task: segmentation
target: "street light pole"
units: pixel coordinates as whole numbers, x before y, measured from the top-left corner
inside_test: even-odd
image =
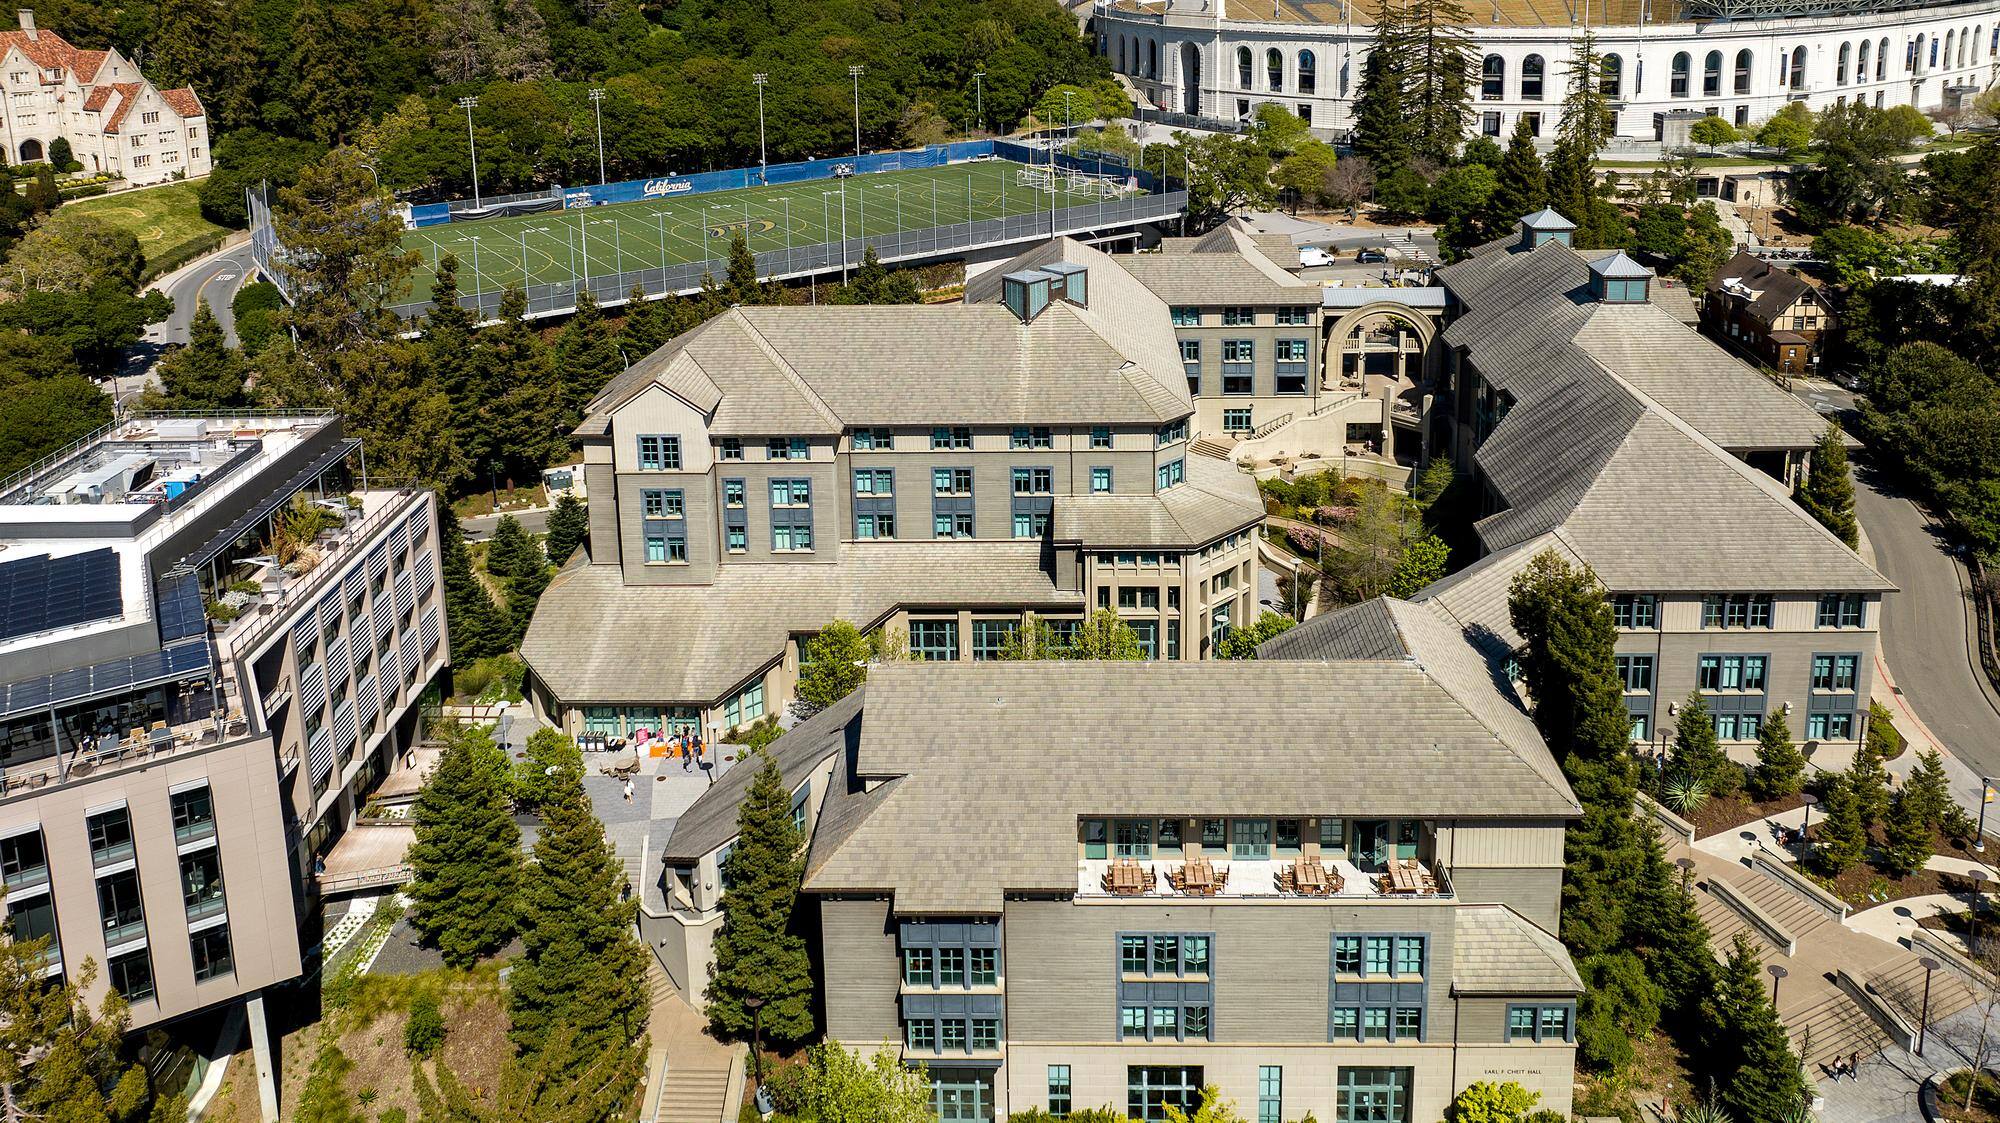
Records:
[[[859,114],[859,79],[865,70],[865,66],[857,65],[849,65],[848,72],[853,81],[853,102],[854,124],[855,155],[858,161],[862,153],[861,146],[861,136]]]
[[[751,80],[757,91],[759,124],[760,184],[768,184],[768,162],[766,144],[765,115],[765,87],[768,82],[768,73],[754,73]]]
[[[588,92],[588,97],[593,105],[596,127],[596,140],[601,186],[607,182],[603,144],[601,106],[606,92],[600,88],[591,88]]]
[[[471,175],[474,192],[475,210],[482,209],[476,153],[476,143],[473,130],[472,109],[478,105],[477,96],[464,96],[457,99],[457,105],[465,111],[468,130],[468,141],[471,169]]]
[[[1767,966],[1766,970],[1773,979],[1773,988],[1771,1000],[1773,1011],[1777,1008],[1779,988],[1783,979],[1788,976],[1788,971],[1783,965],[1773,963]]]
[[[1981,776],[1981,793],[1980,813],[1977,833],[1972,847],[1975,852],[1984,852],[1984,823],[1986,815],[1986,809],[1989,802],[1992,790],[1992,779],[1987,776]]]
[[[1921,1010],[1919,1035],[1916,1052],[1919,1057],[1923,1054],[1927,1036],[1928,1018],[1932,974],[1940,965],[1939,961],[1929,956],[1920,957],[1919,963],[1925,970],[1925,979]]]

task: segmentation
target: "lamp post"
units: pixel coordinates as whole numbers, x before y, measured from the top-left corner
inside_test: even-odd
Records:
[[[482,209],[477,165],[476,146],[473,130],[472,109],[478,105],[477,96],[465,96],[457,99],[457,105],[465,111],[468,130],[468,141],[471,169],[471,175],[475,199],[475,209]]]
[[[606,92],[601,88],[591,88],[588,92],[588,97],[593,106],[596,129],[596,142],[601,186],[607,182],[603,144],[601,106]]]
[[[1802,857],[1809,852],[1810,845],[1809,838],[1810,819],[1813,808],[1819,801],[1818,797],[1811,793],[1804,793],[1802,797],[1805,813],[1799,840],[1800,845],[1799,852]]]
[[[1932,973],[1940,967],[1939,961],[1929,956],[1920,957],[1919,963],[1925,969],[1925,979],[1921,1010],[1919,1036],[1916,1052],[1920,1057],[1924,1050],[1927,1036],[1928,1016]]]
[[[760,171],[759,180],[760,184],[768,184],[768,164],[766,144],[764,91],[768,81],[768,73],[753,73],[752,81],[757,90],[758,104],[759,128]]]
[[[1970,870],[1967,876],[1973,886],[1973,898],[1970,911],[1970,930],[1968,940],[1968,948],[1976,958],[1978,953],[1976,945],[1977,935],[1978,915],[1983,896],[1982,884],[1989,876],[1983,869]]]
[[[753,1023],[752,1075],[760,1089],[762,1080],[761,1053],[761,1011],[766,1003],[765,999],[759,996],[749,996],[744,999],[744,1004],[752,1013]]]
[[[974,75],[976,94],[976,108],[977,132],[984,133],[983,106],[983,81],[984,75],[983,71],[976,71]]]
[[[1783,965],[1773,963],[1767,966],[1766,970],[1773,980],[1773,987],[1771,1000],[1774,1012],[1777,1006],[1779,988],[1782,981],[1788,975],[1788,971]]]
[[[855,155],[858,161],[861,155],[861,136],[859,114],[859,79],[865,70],[865,66],[857,65],[849,65],[848,72],[853,81],[853,103],[854,125]]]
[[[1675,860],[1676,867],[1680,869],[1682,876],[1682,883],[1681,887],[1683,894],[1687,895],[1690,891],[1691,880],[1695,864],[1691,858],[1683,857]]]
[[[1980,812],[1977,831],[1972,848],[1975,852],[1984,852],[1984,823],[1986,815],[1986,808],[1992,797],[1992,779],[1987,776],[1981,776],[1981,797]]]

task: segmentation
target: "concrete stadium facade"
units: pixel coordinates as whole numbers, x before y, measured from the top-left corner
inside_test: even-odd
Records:
[[[1552,137],[1582,20],[1586,19],[1608,66],[1602,82],[1616,112],[1615,137],[1632,146],[1661,139],[1664,115],[1673,111],[1707,112],[1743,126],[1762,122],[1792,100],[1816,110],[1858,99],[1879,107],[1909,104],[1929,113],[1965,103],[2000,78],[2000,0],[1814,14],[1810,0],[1784,5],[1795,13],[1695,19],[1678,6],[1617,0],[1593,13],[1552,0],[1468,0],[1477,57],[1471,132],[1506,139],[1524,115],[1543,137]],[[1371,4],[1282,0],[1168,0],[1163,4],[1099,1],[1089,26],[1100,52],[1172,121],[1237,121],[1268,101],[1280,104],[1328,136],[1346,133],[1372,34]]]

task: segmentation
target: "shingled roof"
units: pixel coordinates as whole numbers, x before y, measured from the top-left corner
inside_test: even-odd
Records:
[[[1584,986],[1561,940],[1502,904],[1464,905],[1454,911],[1454,927],[1452,986],[1454,993],[1466,995],[1527,995],[1580,994]]]
[[[1526,716],[1499,695],[1475,654],[1476,677],[1463,678],[1467,660],[1436,648],[1434,632],[1419,641],[1428,658],[1294,662],[1274,661],[892,664],[871,671],[853,774],[863,782],[828,794],[843,835],[814,839],[804,884],[812,892],[892,892],[899,914],[998,913],[1006,891],[1073,891],[1076,884],[1076,823],[1081,816],[1106,813],[1207,815],[1318,814],[1337,807],[1347,814],[1559,818],[1576,815],[1578,806]],[[1224,714],[1232,731],[1229,753],[1199,751]],[[1245,697],[1285,697],[1284,707],[1242,707]],[[857,815],[838,805],[856,798],[871,805]]]
[[[752,758],[726,770],[678,817],[663,850],[662,859],[669,864],[691,864],[736,837],[739,807],[761,765]],[[857,743],[864,691],[858,690],[790,729],[767,749],[787,791],[793,791],[836,754],[845,755]]]
[[[1720,268],[1708,286],[1711,292],[1730,292],[1736,287],[1754,294],[1748,302],[1748,309],[1752,315],[1767,324],[1813,289],[1809,284],[1789,271],[1748,253],[1740,251]]]

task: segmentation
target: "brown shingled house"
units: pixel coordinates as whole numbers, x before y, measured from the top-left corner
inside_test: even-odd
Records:
[[[1823,295],[1799,277],[1747,253],[1739,251],[1711,280],[1702,306],[1703,322],[1711,333],[1785,374],[1805,374],[1818,370],[1821,338],[1834,328],[1834,317]]]

